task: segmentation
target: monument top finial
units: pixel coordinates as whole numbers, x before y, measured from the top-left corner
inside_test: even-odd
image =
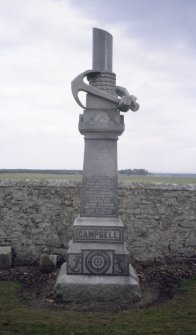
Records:
[[[104,30],[97,28],[93,28],[93,45],[92,70],[85,71],[77,76],[72,82],[72,92],[73,96],[76,101],[82,108],[87,109],[91,108],[96,109],[95,102],[95,98],[91,107],[88,103],[85,107],[80,101],[78,95],[80,91],[86,92],[88,100],[89,102],[89,97],[93,97],[100,99],[98,106],[104,108],[110,104],[108,108],[112,108],[117,109],[115,110],[126,112],[130,109],[133,111],[137,111],[139,108],[139,104],[136,102],[137,98],[129,93],[125,88],[120,86],[116,86],[116,75],[112,72],[113,50],[113,39],[112,35],[108,32]],[[86,76],[90,85],[87,85],[83,80]],[[104,103],[100,105],[100,101]],[[112,107],[110,103],[113,103]]]
[[[113,39],[112,35],[108,32],[104,30],[97,28],[93,28],[93,52],[92,65],[92,69],[96,71],[105,71],[112,72],[113,51]]]

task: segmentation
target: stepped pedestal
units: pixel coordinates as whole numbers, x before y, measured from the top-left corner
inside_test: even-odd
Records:
[[[62,265],[55,287],[55,295],[57,300],[62,301],[88,302],[91,301],[114,301],[123,303],[130,302],[134,304],[140,301],[140,293],[138,279],[135,271],[129,263],[129,256],[124,237],[124,229],[122,221],[118,218],[114,218],[78,217],[74,223],[74,236],[69,248],[67,262]]]

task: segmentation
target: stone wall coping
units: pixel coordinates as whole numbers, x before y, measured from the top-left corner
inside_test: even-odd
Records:
[[[59,187],[74,188],[81,187],[81,182],[79,181],[61,180],[63,179],[56,180],[50,179],[45,180],[31,179],[33,180],[27,179],[23,180],[7,179],[0,179],[0,187]],[[133,189],[166,190],[171,191],[175,190],[178,191],[183,190],[192,191],[196,191],[196,184],[178,184],[162,183],[164,182],[158,183],[151,183],[125,182],[119,182],[118,184],[118,188],[121,189]]]

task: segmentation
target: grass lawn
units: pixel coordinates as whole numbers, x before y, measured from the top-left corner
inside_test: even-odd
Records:
[[[81,181],[83,176],[79,175],[66,175],[62,174],[30,173],[0,173],[0,180],[10,179],[19,180],[34,180],[32,179],[41,180],[45,180],[49,179],[56,180],[61,180]],[[126,182],[152,183],[164,183],[185,184],[196,184],[196,178],[182,177],[170,177],[148,176],[129,176],[119,175],[119,181]]]
[[[0,335],[13,335],[17,334],[24,335],[37,335],[41,334],[50,335],[61,335],[65,334],[74,335],[78,334],[101,335],[109,335],[107,334],[119,335],[196,335],[196,278],[183,281],[175,297],[156,307],[141,308],[123,311],[117,313],[107,312],[83,312],[42,310],[33,308],[19,298],[21,287],[18,283],[0,281]]]

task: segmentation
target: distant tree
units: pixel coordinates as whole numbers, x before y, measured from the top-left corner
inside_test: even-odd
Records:
[[[133,172],[134,175],[147,175],[148,173],[148,171],[144,169],[134,169]]]
[[[148,175],[149,173],[147,170],[143,169],[132,169],[134,170],[130,169],[125,169],[123,170],[119,170],[119,174],[130,175]]]

